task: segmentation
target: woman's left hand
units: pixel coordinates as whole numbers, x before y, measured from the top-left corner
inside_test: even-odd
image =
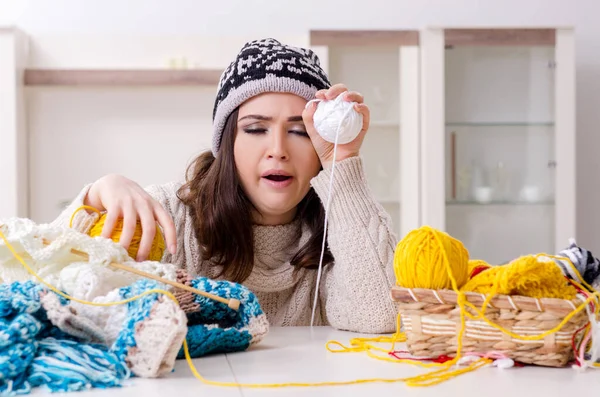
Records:
[[[370,122],[370,112],[368,106],[363,103],[364,99],[361,93],[350,91],[342,84],[337,84],[327,89],[321,90],[316,93],[316,98],[323,100],[333,100],[341,94],[345,92],[344,100],[351,102],[355,102],[354,109],[363,115],[363,124],[360,132],[354,140],[345,144],[338,144],[336,155],[336,162],[352,157],[358,156],[360,148],[362,144]],[[313,102],[304,110],[302,115],[307,131],[324,168],[330,166],[333,160],[334,144],[325,140],[319,135],[314,126],[313,117],[319,102]]]

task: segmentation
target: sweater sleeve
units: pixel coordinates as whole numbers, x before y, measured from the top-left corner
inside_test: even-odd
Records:
[[[361,157],[352,157],[335,164],[328,218],[328,245],[336,263],[324,268],[320,287],[321,303],[327,323],[338,329],[367,333],[390,333],[395,331],[397,308],[390,296],[390,289],[396,283],[393,268],[393,257],[397,239],[392,229],[391,218],[380,204],[374,198],[367,184]],[[311,182],[326,209],[331,177],[331,169],[324,169]]]
[[[100,217],[97,213],[83,209],[78,209],[85,204],[84,203],[87,194],[93,183],[91,183],[84,186],[67,207],[65,207],[61,213],[51,222],[51,225],[55,227],[64,227],[68,228],[71,227],[83,233],[87,233],[97,221]]]

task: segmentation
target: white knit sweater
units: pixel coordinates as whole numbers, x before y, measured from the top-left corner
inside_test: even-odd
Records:
[[[328,224],[328,244],[336,262],[324,268],[320,285],[317,325],[330,325],[338,329],[369,333],[386,333],[395,331],[396,307],[390,297],[390,288],[394,285],[393,256],[397,240],[392,230],[391,218],[373,196],[368,187],[361,158],[355,157],[336,163]],[[251,274],[244,284],[255,293],[272,326],[309,326],[317,275],[317,270],[301,269],[297,272],[288,262],[309,237],[309,232],[301,227],[297,220],[289,224],[277,226],[262,226],[254,225],[255,263]],[[174,182],[169,184],[149,186],[147,190],[172,216],[176,227],[178,250],[174,256],[166,251],[162,261],[174,264],[187,270],[192,276],[196,275],[217,278],[220,269],[210,262],[201,260],[199,248],[188,209],[175,195],[181,182]],[[310,182],[325,206],[330,182],[331,169],[324,169]],[[71,215],[82,203],[91,185],[87,185],[71,204],[53,223],[68,224]],[[83,215],[86,211],[79,211],[78,216],[93,216]]]

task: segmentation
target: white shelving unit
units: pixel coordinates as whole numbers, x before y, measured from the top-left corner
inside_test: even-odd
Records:
[[[571,29],[451,29],[435,28],[422,31],[424,104],[422,111],[422,172],[423,221],[448,232],[464,242],[473,257],[496,263],[501,263],[525,254],[541,252],[556,253],[567,245],[569,237],[575,237],[576,199],[575,153],[574,36]]]
[[[419,159],[418,155],[419,123],[419,54],[418,31],[312,31],[311,44],[326,66],[326,70],[333,84],[341,82],[347,85],[349,89],[363,93],[371,111],[371,119],[369,131],[366,136],[361,151],[369,184],[379,202],[393,218],[394,227],[399,237],[420,225],[419,212],[418,177]]]

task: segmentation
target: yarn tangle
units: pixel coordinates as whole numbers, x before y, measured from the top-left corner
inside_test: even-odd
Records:
[[[539,258],[534,255],[525,255],[505,265],[492,267],[482,271],[462,286],[461,290],[486,294],[494,292],[498,294],[527,296],[537,298],[555,298],[572,300],[576,297],[577,289],[567,282],[561,269],[552,261]]]

